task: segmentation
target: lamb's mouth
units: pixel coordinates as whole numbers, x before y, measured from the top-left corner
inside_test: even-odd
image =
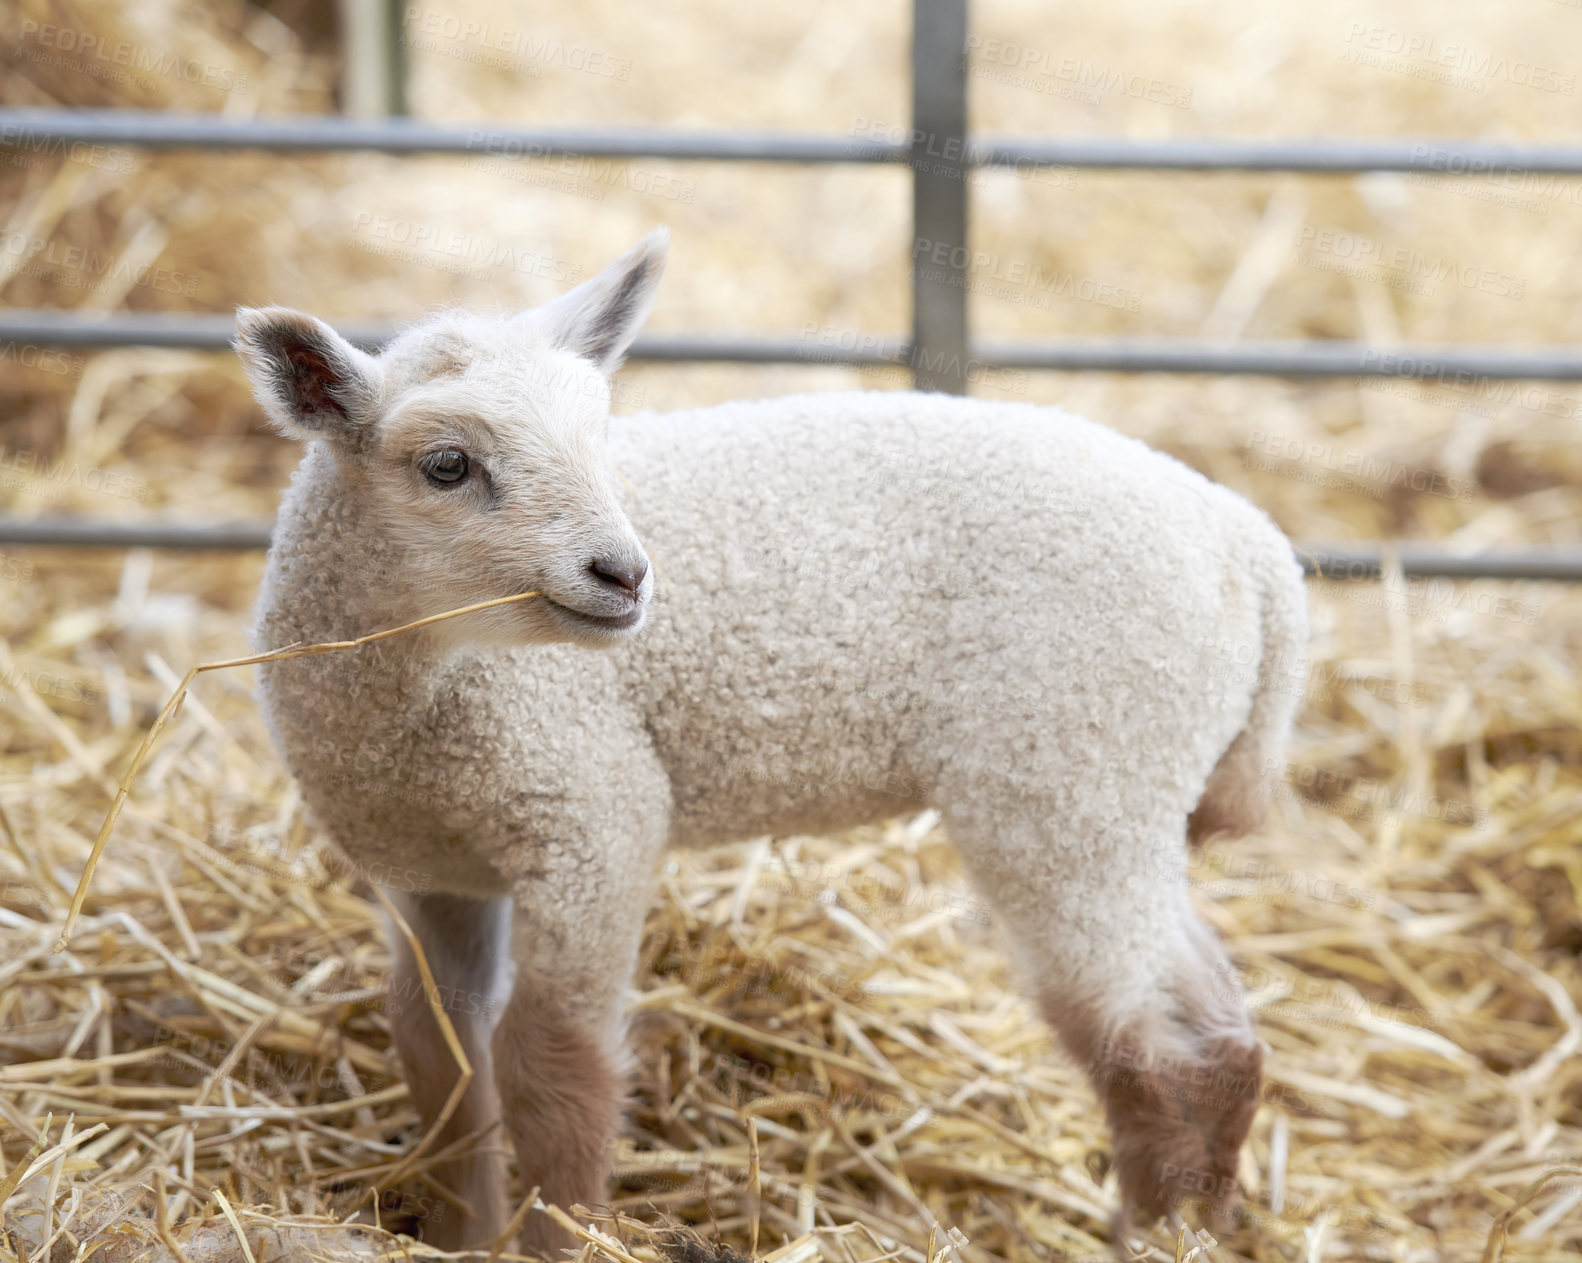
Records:
[[[624,614],[613,616],[592,614],[563,604],[546,595],[544,599],[557,613],[581,626],[590,626],[609,631],[627,630],[637,625],[644,618],[645,608],[643,604],[636,604]]]

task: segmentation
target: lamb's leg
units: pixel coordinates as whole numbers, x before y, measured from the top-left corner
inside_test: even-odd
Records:
[[[573,1203],[602,1204],[608,1200],[609,1154],[618,1126],[626,1087],[623,1000],[634,969],[652,886],[652,854],[639,846],[605,866],[584,850],[574,872],[555,877],[540,875],[519,887],[513,945],[516,973],[512,994],[494,1037],[493,1055],[503,1119],[514,1143],[523,1195],[537,1186],[541,1199],[567,1210]],[[550,1255],[575,1243],[541,1213],[530,1213],[524,1223],[520,1248]]]
[[[452,1116],[430,1147],[432,1153],[474,1133],[485,1132],[499,1120],[490,1056],[490,1029],[504,999],[501,972],[509,939],[509,900],[481,900],[443,894],[399,895],[397,906],[419,940],[437,988],[437,997],[454,1027],[473,1070],[473,1079]],[[442,1110],[459,1077],[459,1069],[425,995],[425,985],[404,935],[393,931],[394,978],[387,1007],[392,1035],[404,1066],[409,1090],[426,1132]],[[432,1167],[433,1178],[465,1200],[472,1214],[437,1198],[421,1222],[423,1240],[448,1251],[488,1244],[504,1230],[506,1219],[506,1139],[497,1126],[460,1156]]]
[[[1089,826],[1067,832],[1053,825],[1049,804],[1012,811],[1003,797],[974,811],[970,806],[947,812],[947,823],[980,884],[1001,915],[1031,977],[1032,990],[1066,1047],[1087,1069],[1106,1108],[1125,1207],[1119,1227],[1151,1222],[1179,1201],[1202,1201],[1219,1211],[1234,1202],[1239,1151],[1248,1134],[1260,1097],[1262,1053],[1223,950],[1187,902],[1183,821],[1169,826]]]
[[[1142,1010],[1118,999],[1057,987],[1041,989],[1041,1007],[1069,1050],[1086,1066],[1105,1104],[1114,1144],[1114,1159],[1126,1205],[1117,1228],[1125,1235],[1133,1222],[1147,1225],[1178,1203],[1194,1202],[1213,1220],[1228,1211],[1240,1196],[1237,1175],[1240,1150],[1250,1131],[1261,1095],[1263,1050],[1240,999],[1240,991],[1218,943],[1184,900],[1176,922],[1165,932],[1181,954],[1173,967],[1155,968],[1151,977],[1134,977],[1129,984],[1150,989]]]
[[[597,1204],[607,1200],[608,1150],[616,1132],[624,1089],[618,1050],[611,1049],[598,1032],[568,1009],[559,987],[542,978],[519,976],[494,1042],[495,1064],[504,1121],[514,1141],[523,1194],[536,1187],[542,1200],[568,1210],[574,1203]],[[525,1221],[519,1245],[523,1251],[550,1254],[573,1242],[545,1216],[533,1212]]]

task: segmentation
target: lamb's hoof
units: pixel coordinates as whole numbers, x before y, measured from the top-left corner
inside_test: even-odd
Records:
[[[1116,1211],[1111,1220],[1112,1251],[1119,1263],[1129,1263],[1139,1257],[1146,1249],[1146,1243],[1141,1240],[1131,1209],[1123,1202],[1121,1208]]]
[[[1196,1063],[1154,1063],[1123,1074],[1111,1073],[1105,1086],[1121,1189],[1134,1225],[1150,1225],[1177,1206],[1193,1206],[1205,1217],[1232,1215],[1242,1196],[1237,1180],[1239,1154],[1249,1132],[1261,1092],[1262,1047],[1256,1040],[1221,1039],[1208,1057]]]
[[[1204,1205],[1201,1224],[1194,1225],[1182,1214],[1179,1205],[1162,1216],[1173,1237],[1178,1238],[1183,1228],[1187,1230],[1189,1243],[1217,1244],[1218,1239],[1230,1234],[1242,1221],[1243,1196],[1239,1186],[1233,1195],[1223,1201]],[[1110,1220],[1113,1254],[1123,1263],[1132,1263],[1150,1253],[1151,1247],[1141,1233],[1156,1220],[1139,1220],[1135,1208],[1124,1200]]]

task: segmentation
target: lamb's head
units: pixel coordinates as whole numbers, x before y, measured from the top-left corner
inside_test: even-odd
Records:
[[[355,511],[339,515],[367,535],[367,556],[379,558],[379,587],[413,618],[520,592],[539,590],[544,596],[436,624],[436,631],[453,643],[525,644],[568,641],[593,646],[615,644],[641,627],[654,588],[647,557],[616,497],[615,473],[605,453],[609,380],[652,304],[668,238],[661,229],[587,283],[543,306],[511,317],[439,315],[404,333],[376,357],[361,352],[317,319],[279,307],[239,311],[237,346],[261,405],[282,432],[323,445],[316,459],[333,461],[333,492]]]

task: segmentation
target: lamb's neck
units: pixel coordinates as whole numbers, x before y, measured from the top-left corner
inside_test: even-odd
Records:
[[[273,551],[260,601],[259,636],[265,649],[291,644],[353,640],[414,621],[420,614],[401,605],[403,559],[384,531],[365,519],[354,494],[348,493],[328,454],[309,452],[282,505]],[[431,675],[437,648],[425,631],[417,630],[321,658],[326,677],[360,692],[377,678],[378,688],[401,695],[423,690],[423,682]]]

